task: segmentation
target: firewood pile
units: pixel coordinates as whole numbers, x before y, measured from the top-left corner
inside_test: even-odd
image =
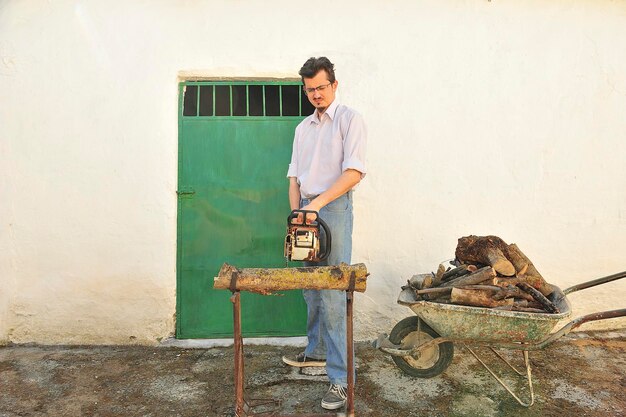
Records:
[[[527,256],[514,244],[508,244],[496,236],[476,236],[473,235],[459,238],[455,253],[454,268],[440,265],[437,272],[414,275],[403,289],[412,288],[419,300],[492,308],[502,310],[542,313],[559,313],[558,308],[547,298],[553,291],[553,287],[546,282]]]

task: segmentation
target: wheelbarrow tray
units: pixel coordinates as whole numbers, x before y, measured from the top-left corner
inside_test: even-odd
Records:
[[[407,306],[428,325],[444,338],[470,342],[483,342],[534,343],[545,339],[555,327],[559,321],[569,318],[571,314],[571,305],[561,290],[553,285],[554,291],[548,298],[556,305],[560,312],[556,314],[507,311],[488,308],[439,303],[428,301],[418,301],[413,291],[408,288],[402,291],[398,299],[399,304]]]

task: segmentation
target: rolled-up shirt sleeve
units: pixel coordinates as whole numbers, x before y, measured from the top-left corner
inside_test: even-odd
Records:
[[[362,179],[366,174],[366,164],[365,160],[367,140],[367,132],[364,120],[360,114],[355,113],[351,119],[348,126],[347,132],[344,138],[343,148],[344,154],[344,159],[342,165],[342,173],[348,169],[353,169],[359,171]]]

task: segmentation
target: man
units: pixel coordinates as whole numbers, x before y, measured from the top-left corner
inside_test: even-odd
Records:
[[[366,129],[361,115],[334,100],[338,85],[335,78],[334,65],[325,57],[308,59],[299,71],[308,99],[315,108],[315,112],[296,127],[291,162],[288,169],[290,206],[292,210],[300,208],[319,212],[319,216],[328,224],[332,238],[331,255],[323,262],[308,265],[338,265],[342,262],[351,264],[353,214],[352,209],[352,190],[365,175]],[[323,408],[331,410],[338,409],[345,404],[347,383],[346,296],[345,291],[329,290],[303,290],[308,312],[307,327],[308,344],[304,352],[293,358],[283,357],[284,362],[292,366],[326,366],[330,387],[321,402]],[[307,222],[314,220],[314,214],[307,214]]]

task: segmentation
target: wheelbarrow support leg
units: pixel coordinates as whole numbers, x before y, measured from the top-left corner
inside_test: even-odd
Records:
[[[463,345],[482,365],[497,381],[501,385],[509,392],[509,394],[515,398],[519,404],[525,407],[531,407],[534,403],[534,392],[532,382],[531,368],[529,358],[529,352],[526,350],[523,351],[524,362],[526,367],[526,373],[530,396],[530,402],[528,403],[523,402],[506,384],[506,383],[499,378],[478,356],[473,350],[466,345]],[[503,358],[498,354],[496,355],[503,360],[515,371],[519,374],[519,372],[514,368]]]

